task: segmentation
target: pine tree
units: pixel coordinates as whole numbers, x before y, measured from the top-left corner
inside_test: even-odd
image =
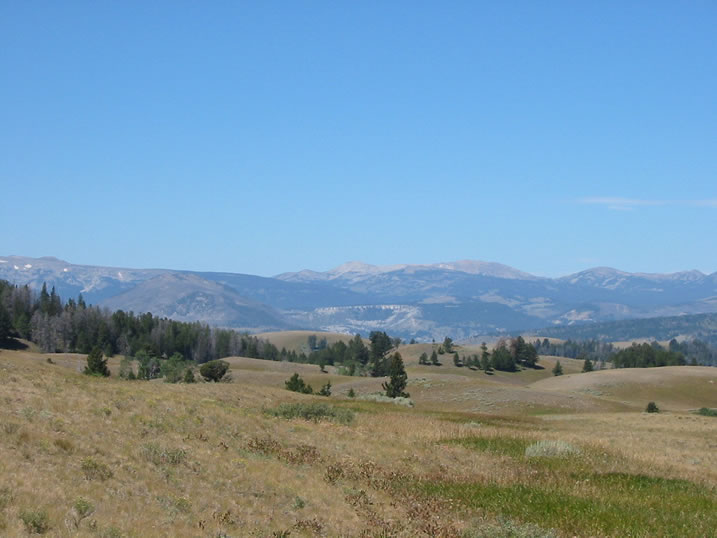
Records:
[[[555,376],[559,376],[563,375],[563,370],[559,360],[558,360],[552,370],[553,375]]]
[[[419,365],[427,365],[429,364],[428,357],[427,353],[424,352],[420,355],[419,360]]]
[[[586,358],[583,365],[582,372],[586,373],[588,372],[592,372],[594,368],[593,367],[592,361],[588,358]]]
[[[383,388],[386,392],[386,396],[391,398],[402,397],[409,397],[409,393],[403,392],[407,385],[407,377],[401,356],[397,351],[390,359],[389,372],[390,380],[382,385]]]
[[[12,321],[10,316],[1,302],[0,303],[0,343],[9,338],[11,334],[12,330]]]
[[[463,363],[460,358],[458,352],[454,353],[453,358],[454,365],[457,367],[462,367],[463,365]]]
[[[431,364],[436,366],[440,366],[441,364],[438,359],[438,356],[435,349],[432,353],[431,356]]]
[[[308,394],[313,394],[313,388],[305,383],[298,373],[294,373],[289,380],[285,381],[286,389],[291,391]]]
[[[321,388],[318,394],[322,396],[326,396],[327,397],[331,395],[331,384],[329,380],[322,388]]]
[[[491,369],[491,361],[490,354],[488,351],[487,345],[484,341],[481,345],[481,356],[480,360],[481,368],[484,372],[488,373]]]
[[[85,375],[93,375],[106,377],[110,376],[110,372],[107,366],[107,360],[103,356],[102,350],[96,346],[87,357],[87,365],[84,371]]]
[[[356,394],[353,388],[350,388],[347,395],[350,398],[355,398]]]

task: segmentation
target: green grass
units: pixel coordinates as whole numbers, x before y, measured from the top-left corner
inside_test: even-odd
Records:
[[[507,437],[479,437],[475,436],[449,440],[447,443],[460,445],[470,449],[484,452],[488,452],[499,455],[504,455],[518,458],[524,455],[526,447],[530,445],[533,441],[529,440]]]
[[[582,494],[574,479],[549,483],[507,485],[486,483],[427,483],[422,485],[424,493],[450,500],[468,508],[481,510],[488,515],[506,517],[546,528],[554,528],[571,535],[648,536],[652,537],[663,536],[699,537],[710,536],[717,527],[717,501],[713,493],[685,481],[658,479],[641,475],[613,474],[607,475],[584,475],[585,490]]]
[[[519,416],[511,415],[498,415],[479,413],[464,413],[452,411],[436,411],[425,413],[447,421],[461,424],[470,423],[475,423],[499,427],[525,427],[530,426],[531,430],[540,429],[540,419],[524,415]]]
[[[352,422],[354,418],[354,413],[350,409],[340,408],[324,403],[310,402],[312,403],[282,403],[278,407],[271,409],[266,409],[265,412],[272,416],[288,419],[299,418],[315,422],[326,420],[343,424],[348,424]]]
[[[512,437],[473,436],[445,441],[478,451],[510,457],[515,467],[532,469],[529,482],[521,481],[509,484],[490,480],[469,482],[459,481],[438,481],[423,483],[418,486],[427,496],[440,498],[491,517],[505,518],[545,529],[557,529],[562,533],[581,536],[712,536],[717,524],[717,496],[715,492],[687,481],[636,474],[595,471],[608,461],[594,454],[569,454],[551,457],[528,458],[525,449],[539,445],[530,440]],[[618,461],[609,457],[612,469]]]

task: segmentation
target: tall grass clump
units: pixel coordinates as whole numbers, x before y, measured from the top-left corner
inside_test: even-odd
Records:
[[[113,477],[113,472],[106,464],[99,462],[90,457],[85,457],[81,463],[81,469],[84,475],[87,480],[97,480],[104,481]]]
[[[354,418],[354,413],[350,409],[338,408],[325,403],[309,402],[311,403],[282,403],[278,407],[271,409],[266,409],[265,412],[272,416],[288,419],[300,418],[306,420],[317,422],[326,420],[343,424],[348,424],[352,422]]]
[[[158,466],[165,465],[178,465],[185,461],[187,453],[183,448],[172,448],[164,447],[156,443],[146,443],[141,449],[141,455],[145,460]]]
[[[20,518],[23,522],[29,534],[43,534],[50,529],[50,523],[48,514],[46,510],[22,510],[19,515]]]
[[[525,457],[529,458],[538,457],[561,457],[577,455],[581,453],[580,449],[564,441],[556,440],[541,440],[526,447],[525,452]]]

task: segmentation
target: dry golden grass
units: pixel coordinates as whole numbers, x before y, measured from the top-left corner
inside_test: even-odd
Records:
[[[333,344],[339,341],[348,343],[354,336],[341,333],[336,333],[316,331],[281,331],[277,332],[270,332],[260,333],[255,336],[267,340],[280,349],[285,348],[289,351],[304,352],[309,353],[307,342],[308,337],[312,335],[316,335],[318,340],[325,338],[328,344]]]
[[[455,440],[495,439],[498,446],[517,446],[543,439],[563,440],[581,447],[588,454],[607,454],[594,468],[604,472],[619,471],[686,480],[717,488],[717,419],[681,413],[650,415],[639,412],[593,412],[621,407],[611,400],[569,389],[517,384],[482,374],[412,373],[409,390],[417,405],[413,409],[340,397],[351,387],[360,393],[380,390],[380,380],[321,374],[316,366],[230,358],[232,383],[181,385],[83,376],[84,356],[0,351],[0,536],[26,536],[22,514],[46,511],[50,536],[270,536],[290,530],[292,536],[459,536],[477,517],[487,525],[501,514],[493,509],[459,508],[448,497],[422,494],[426,485],[438,483],[481,484],[503,487],[532,482],[539,468],[509,450],[477,452]],[[283,402],[327,402],[357,411],[354,422],[348,425],[271,417],[263,411]],[[316,388],[330,379],[336,396],[329,399],[287,392],[282,384],[296,370]],[[571,535],[572,529],[559,518],[549,522],[558,535]],[[92,505],[91,513],[84,516],[78,512],[79,498]],[[556,408],[563,415],[526,416]],[[119,359],[112,359],[111,367],[115,372]],[[666,378],[683,379],[672,372]]]

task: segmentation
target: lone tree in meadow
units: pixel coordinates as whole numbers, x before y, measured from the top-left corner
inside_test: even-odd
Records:
[[[210,361],[204,364],[200,367],[200,373],[205,380],[212,382],[217,382],[221,380],[229,369],[229,363],[222,360],[213,360],[215,361]]]
[[[107,365],[107,359],[103,358],[103,353],[100,347],[96,346],[87,357],[87,365],[83,372],[87,375],[103,376],[106,377],[110,376],[110,371]]]
[[[563,370],[559,360],[558,360],[552,370],[553,375],[555,376],[559,376],[563,375]]]
[[[583,373],[592,372],[594,369],[592,362],[589,358],[586,358],[583,365],[582,371]]]
[[[307,394],[313,394],[313,388],[304,381],[298,373],[294,373],[289,380],[285,381],[285,385],[286,389],[292,391]]]
[[[401,356],[397,351],[391,357],[389,365],[389,374],[390,378],[388,382],[383,383],[382,387],[386,392],[386,396],[391,398],[402,397],[409,397],[409,393],[403,392],[407,385],[407,376]]]

